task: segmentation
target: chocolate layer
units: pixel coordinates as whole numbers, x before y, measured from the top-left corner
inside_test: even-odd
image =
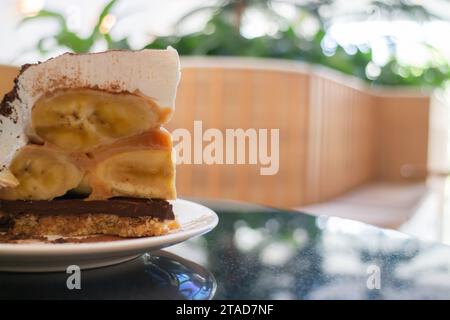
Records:
[[[0,200],[0,212],[7,215],[30,214],[34,214],[43,216],[60,215],[100,214],[109,214],[130,217],[136,217],[149,216],[165,220],[173,220],[174,216],[171,204],[165,200],[155,199],[125,198],[114,198],[107,200],[100,200],[86,201],[82,199],[61,199],[49,201],[45,200]]]

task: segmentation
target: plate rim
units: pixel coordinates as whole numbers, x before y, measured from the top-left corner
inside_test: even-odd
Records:
[[[213,229],[218,225],[219,219],[217,213],[210,208],[196,202],[191,201],[177,198],[179,199],[168,201],[172,204],[176,202],[180,204],[199,207],[207,214],[208,223],[195,228],[186,230],[180,229],[175,232],[159,236],[137,238],[89,243],[0,243],[0,257],[9,255],[24,256],[33,256],[38,255],[42,256],[71,255],[99,253],[105,253],[127,251],[156,247],[162,248],[161,246],[167,247],[179,243],[196,236],[199,236]]]

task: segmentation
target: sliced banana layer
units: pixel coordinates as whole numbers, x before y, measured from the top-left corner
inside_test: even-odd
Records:
[[[17,151],[37,136],[69,151],[83,151],[103,143],[109,143],[114,139],[137,134],[151,127],[155,127],[167,123],[174,112],[177,87],[180,77],[180,69],[178,53],[172,47],[165,50],[152,50],[148,49],[139,51],[115,50],[90,54],[75,54],[67,53],[38,64],[24,65],[14,82],[14,88],[0,101],[0,187],[6,186],[11,187],[16,183],[8,171],[12,160]],[[82,95],[72,101],[66,97],[56,96],[48,98],[47,94],[77,88],[89,88],[109,93],[118,99],[117,102],[94,95]],[[121,97],[122,92],[137,93],[131,97]],[[126,111],[122,103],[132,105]],[[159,108],[158,112],[152,111],[155,104]]]
[[[175,186],[175,163],[172,153],[172,142],[170,134],[162,129],[152,129],[145,133],[119,140],[111,144],[95,149],[88,154],[80,153],[68,153],[57,148],[38,145],[28,145],[20,149],[14,158],[10,168],[13,177],[17,182],[15,186],[0,189],[0,199],[15,200],[23,199],[42,200],[49,200],[71,191],[85,196],[89,196],[89,200],[107,199],[116,196],[124,196],[146,198],[174,199],[176,195]]]
[[[0,188],[0,199],[13,200],[29,199],[32,200],[50,200],[56,197],[64,195],[67,191],[79,185],[85,173],[75,165],[70,158],[63,153],[46,147],[34,145],[27,145],[19,150],[11,162],[10,170],[19,183],[16,187]]]
[[[39,139],[55,145],[64,150],[85,152],[101,145],[110,143],[117,139],[142,133],[150,128],[157,126],[167,117],[168,113],[161,109],[149,98],[135,94],[125,93],[109,93],[104,91],[88,89],[69,89],[67,90],[59,90],[49,95],[44,96],[39,99],[32,110],[31,135],[36,135]]]

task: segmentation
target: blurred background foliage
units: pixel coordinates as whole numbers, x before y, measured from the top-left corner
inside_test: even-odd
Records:
[[[182,16],[174,26],[173,35],[156,37],[144,48],[164,48],[171,46],[177,49],[181,55],[238,56],[291,59],[326,66],[375,84],[393,86],[438,87],[444,85],[450,78],[450,64],[436,48],[423,44],[433,57],[425,66],[406,65],[399,62],[396,53],[396,40],[391,37],[385,37],[390,53],[388,61],[383,65],[378,65],[373,62],[371,44],[341,46],[330,37],[329,30],[334,13],[329,10],[334,0],[313,0],[298,2],[286,2],[285,4],[295,7],[296,17],[293,21],[287,19],[273,8],[273,4],[283,2],[274,0],[220,0],[215,4],[197,8]],[[42,54],[52,49],[44,46],[45,41],[53,38],[55,46],[62,47],[77,53],[90,52],[98,41],[105,41],[108,49],[131,49],[127,38],[113,39],[110,32],[115,22],[115,16],[110,14],[118,0],[112,0],[106,4],[101,12],[93,29],[87,37],[81,37],[68,29],[66,18],[60,13],[42,9],[37,15],[25,18],[21,23],[25,23],[37,19],[51,19],[57,21],[59,27],[56,33],[38,41],[37,48]],[[428,11],[422,6],[411,3],[407,0],[371,1],[369,10],[362,12],[352,12],[349,17],[356,20],[368,19],[373,14],[388,20],[399,18],[413,20],[418,22],[444,18]],[[268,25],[272,26],[270,32],[253,37],[245,36],[243,20],[248,11],[257,12],[265,18]],[[184,32],[186,23],[204,13],[208,13],[208,19],[201,29],[193,32]],[[311,24],[311,20],[315,27],[306,33],[305,23]]]

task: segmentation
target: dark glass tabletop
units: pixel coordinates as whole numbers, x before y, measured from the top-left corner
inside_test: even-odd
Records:
[[[0,273],[0,298],[119,299],[377,299],[450,299],[450,247],[441,244],[425,242],[395,231],[378,228],[353,221],[332,217],[315,217],[299,212],[278,210],[244,203],[224,201],[199,201],[216,211],[220,220],[219,225],[209,233],[161,251],[150,253],[128,262],[109,267],[82,271],[81,290],[68,290],[66,286],[67,273],[22,274],[14,273]]]

